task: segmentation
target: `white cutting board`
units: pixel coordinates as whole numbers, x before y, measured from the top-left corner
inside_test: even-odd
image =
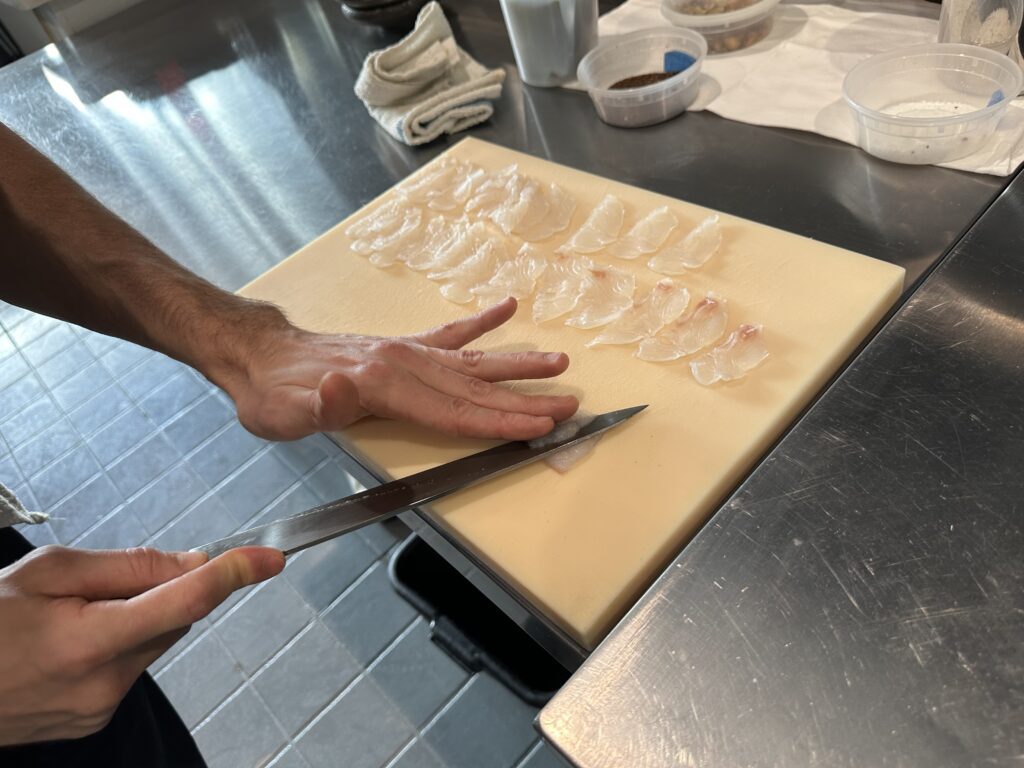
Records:
[[[639,361],[627,347],[584,348],[592,334],[553,321],[538,327],[531,322],[528,303],[513,320],[477,345],[485,349],[535,349],[567,351],[572,361],[569,371],[554,382],[523,385],[530,392],[550,389],[577,394],[587,409],[598,412],[646,403],[649,409],[608,435],[588,458],[564,476],[539,463],[436,503],[435,514],[467,545],[580,642],[591,649],[708,517],[899,297],[905,273],[901,268],[795,235],[723,214],[723,247],[703,268],[680,278],[697,301],[709,288],[727,298],[730,329],[740,322],[763,323],[771,358],[743,380],[707,388],[695,383],[685,363],[655,364]],[[278,303],[298,325],[314,330],[386,335],[412,333],[467,315],[473,308],[444,301],[436,284],[400,265],[382,271],[349,250],[343,222],[244,288],[241,294]],[[466,139],[445,153],[494,170],[516,162],[523,173],[564,186],[579,202],[570,229],[540,246],[554,250],[607,192],[617,195],[627,205],[626,227],[657,206],[668,205],[687,232],[707,215],[709,210],[472,139]],[[421,428],[379,420],[364,420],[339,436],[351,450],[397,478],[484,448],[491,442],[443,438]],[[644,266],[597,254],[594,258],[634,272],[640,284],[649,288],[659,277]],[[354,217],[390,198],[387,192]]]

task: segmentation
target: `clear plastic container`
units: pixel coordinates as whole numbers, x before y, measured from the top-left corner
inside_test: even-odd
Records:
[[[662,0],[662,15],[674,25],[693,30],[703,35],[707,42],[709,54],[734,52],[753,45],[766,37],[771,31],[774,19],[774,11],[781,0]]]
[[[964,157],[978,150],[993,133],[1012,99],[1020,90],[1023,77],[1020,68],[1006,56],[980,47],[960,44],[927,44],[905,48],[870,57],[853,68],[844,81],[843,92],[856,120],[858,144],[872,155],[895,162],[915,164],[935,164]]]
[[[684,29],[666,27],[641,30],[607,39],[587,54],[580,63],[577,73],[579,81],[588,91],[599,117],[605,122],[615,126],[638,127],[662,122],[684,112],[695,99],[699,88],[698,80],[707,49],[706,41],[698,34]],[[665,53],[681,52],[695,60],[689,67],[659,82],[639,87],[615,89],[611,87],[624,79],[652,73],[664,72]]]

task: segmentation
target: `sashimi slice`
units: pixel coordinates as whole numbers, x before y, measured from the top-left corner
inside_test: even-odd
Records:
[[[369,213],[350,225],[345,230],[345,235],[353,241],[363,241],[375,238],[376,236],[392,232],[400,226],[405,215],[411,208],[399,200],[392,200]]]
[[[763,336],[762,326],[743,324],[730,334],[726,341],[690,363],[691,372],[697,383],[708,386],[720,381],[731,381],[741,378],[764,361],[769,355]]]
[[[516,165],[510,165],[497,172],[485,174],[477,183],[465,207],[465,212],[483,217],[487,216],[510,197],[510,184],[515,184],[520,177]]]
[[[404,238],[387,248],[369,255],[369,261],[377,267],[385,268],[397,263],[403,263],[422,258],[427,254],[432,258],[451,235],[451,227],[441,215],[436,215],[428,221],[424,227],[420,228],[408,237]]]
[[[656,272],[671,275],[684,274],[686,270],[698,268],[707,262],[717,251],[721,245],[722,237],[718,214],[713,214],[708,217],[696,228],[679,241],[667,247],[648,261],[649,268]]]
[[[551,261],[538,283],[537,294],[533,304],[532,313],[533,321],[538,324],[557,318],[575,307],[583,288],[583,273],[586,268],[594,266],[588,259],[559,253]]]
[[[666,278],[659,281],[640,301],[636,303],[619,318],[610,324],[596,337],[585,344],[590,347],[603,344],[616,345],[633,343],[654,335],[667,324],[675,320],[684,312],[690,301],[689,291],[684,287],[676,284],[670,279]]]
[[[468,164],[454,159],[447,158],[439,164],[414,180],[405,182],[397,188],[398,193],[409,204],[426,207],[430,206],[432,201],[445,195],[458,186],[462,180],[469,172]]]
[[[471,230],[476,224],[471,225],[466,218],[447,223],[438,232],[438,225],[435,225],[435,237],[414,255],[410,255],[406,260],[406,266],[416,271],[432,271],[449,267],[468,256],[475,242],[474,237],[483,237],[487,231],[482,223],[471,235]]]
[[[721,337],[725,330],[727,319],[725,301],[713,293],[708,293],[695,307],[691,312],[662,330],[658,335],[643,339],[635,356],[645,361],[660,362],[672,361],[694,353],[708,346]]]
[[[482,241],[469,257],[451,268],[441,272],[428,274],[428,278],[443,282],[441,293],[447,300],[461,304],[468,303],[475,298],[472,289],[488,281],[494,274],[500,259],[505,255],[504,245],[495,240]]]
[[[490,212],[488,217],[506,234],[513,234],[521,224],[535,225],[546,217],[549,207],[543,188],[536,182],[521,176],[511,178],[508,187],[508,197]]]
[[[358,253],[366,255],[387,250],[394,247],[398,247],[405,241],[414,235],[420,227],[422,219],[422,213],[419,208],[407,207],[399,213],[387,214],[388,223],[382,223],[380,229],[352,242],[351,249]]]
[[[671,213],[667,207],[663,206],[652,211],[634,225],[625,236],[611,245],[608,250],[612,255],[622,259],[633,260],[642,255],[653,253],[661,247],[678,224],[678,220],[675,215]]]
[[[528,442],[531,447],[544,447],[553,443],[571,438],[593,421],[597,415],[580,408],[572,417],[556,424],[552,431],[546,435]],[[594,437],[552,453],[544,459],[545,463],[560,473],[564,473],[594,450],[597,443],[603,435],[598,435]]]
[[[522,301],[534,292],[537,281],[544,273],[548,265],[547,259],[531,245],[525,243],[512,260],[501,263],[496,272],[486,283],[474,287],[471,292],[476,296],[481,306],[488,306],[510,296]]]
[[[545,215],[539,219],[524,217],[512,231],[529,242],[536,242],[544,240],[566,229],[570,222],[576,207],[575,198],[565,190],[554,184],[549,184],[544,190],[544,195],[547,205],[547,209]]]
[[[625,211],[624,204],[617,198],[610,194],[605,196],[596,208],[592,211],[579,230],[557,251],[561,252],[592,253],[600,250],[617,239],[622,227]]]
[[[617,319],[632,306],[635,287],[634,277],[613,267],[588,267],[583,270],[583,288],[570,317],[565,321],[567,325],[585,330],[605,325]]]

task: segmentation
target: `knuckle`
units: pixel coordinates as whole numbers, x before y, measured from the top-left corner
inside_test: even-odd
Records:
[[[471,377],[468,381],[468,388],[472,396],[479,398],[487,397],[495,391],[494,385],[481,379]]]
[[[146,582],[154,580],[159,572],[160,553],[154,549],[143,547],[134,547],[123,551],[129,568],[133,577],[140,582]]]
[[[458,351],[458,358],[463,365],[468,368],[477,368],[483,360],[484,354],[481,350],[473,349],[464,349]]]
[[[390,365],[382,360],[378,359],[371,359],[362,363],[359,367],[359,376],[362,380],[371,385],[378,385],[382,383],[386,380],[391,369]]]

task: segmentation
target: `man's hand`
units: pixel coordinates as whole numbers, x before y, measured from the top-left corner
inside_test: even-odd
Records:
[[[233,550],[211,561],[202,553],[165,553],[154,550],[92,551],[49,546],[40,548],[0,572],[0,746],[38,741],[83,737],[101,729],[109,721],[122,698],[140,674],[190,628],[237,589],[278,574],[284,566],[284,556],[276,550],[252,547]]]
[[[462,347],[507,321],[517,311],[515,299],[508,299],[483,312],[418,335],[394,338],[348,335],[322,335],[291,329],[278,331],[274,340],[263,344],[252,355],[246,375],[224,382],[235,401],[241,422],[255,435],[274,440],[296,439],[315,432],[341,429],[368,414],[417,423],[451,435],[527,440],[548,433],[556,421],[570,417],[579,405],[573,396],[524,395],[493,383],[506,380],[546,378],[563,373],[569,362],[565,353],[484,353]]]

